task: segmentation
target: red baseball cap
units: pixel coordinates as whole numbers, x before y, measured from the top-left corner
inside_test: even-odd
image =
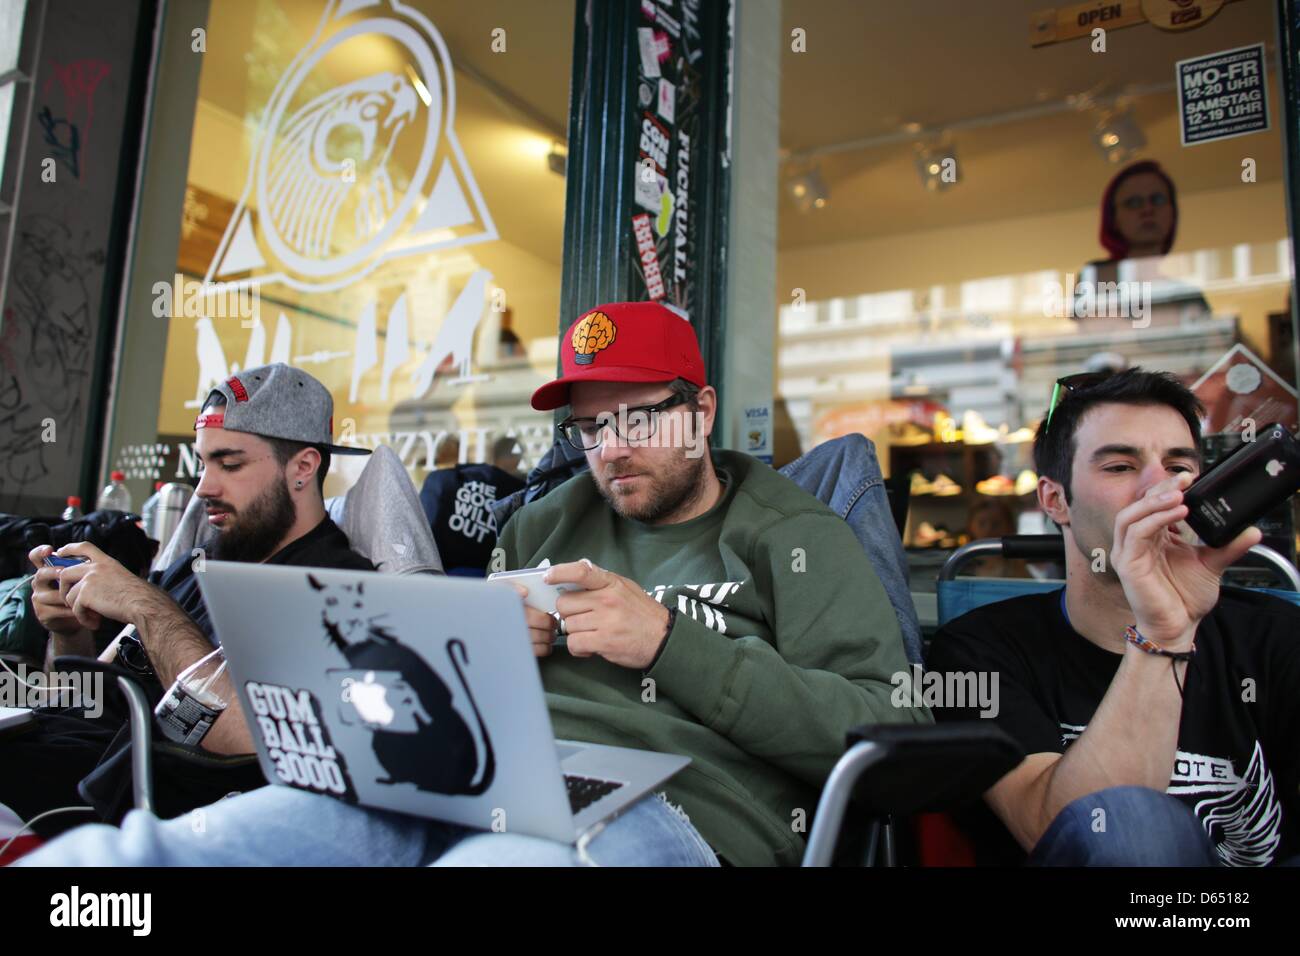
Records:
[[[700,387],[706,386],[704,365],[697,338],[690,322],[658,302],[644,301],[602,304],[583,314],[565,333],[561,341],[562,376],[536,389],[531,400],[532,407],[540,411],[558,408],[569,403],[569,386],[575,382],[666,382],[680,377]]]

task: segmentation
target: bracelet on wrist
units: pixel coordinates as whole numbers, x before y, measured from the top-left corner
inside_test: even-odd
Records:
[[[1169,650],[1139,632],[1135,625],[1130,625],[1125,628],[1125,638],[1126,642],[1149,654],[1167,657],[1173,660],[1186,662],[1190,661],[1196,650],[1194,639],[1191,644],[1189,650],[1184,652],[1178,652]]]

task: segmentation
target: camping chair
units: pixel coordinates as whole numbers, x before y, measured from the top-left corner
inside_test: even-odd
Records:
[[[376,448],[353,487],[344,495],[325,500],[326,511],[347,535],[351,547],[376,565],[381,574],[442,573],[441,561],[413,484],[396,453],[386,445]],[[60,657],[54,664],[61,670],[100,671],[113,678],[125,696],[128,707],[132,746],[133,806],[153,813],[153,754],[162,751],[177,755],[194,764],[214,768],[235,768],[256,763],[257,754],[219,755],[164,739],[154,739],[152,707],[143,688],[133,674],[113,664],[80,657]],[[204,502],[194,496],[162,555],[170,562],[211,541],[211,536],[202,520]]]

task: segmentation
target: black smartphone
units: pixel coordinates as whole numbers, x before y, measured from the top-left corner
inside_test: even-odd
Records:
[[[1228,544],[1242,531],[1300,490],[1300,442],[1281,424],[1271,424],[1256,434],[1255,440],[1244,444],[1215,467],[1198,478],[1184,493],[1184,502],[1189,510],[1186,522],[1207,545],[1218,548]]]

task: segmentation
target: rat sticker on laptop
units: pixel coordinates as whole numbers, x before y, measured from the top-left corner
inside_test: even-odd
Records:
[[[453,705],[453,696],[446,683],[423,658],[397,641],[397,637],[376,621],[385,615],[367,615],[363,583],[330,586],[308,573],[308,584],[322,596],[321,619],[327,642],[338,650],[349,666],[327,672],[342,687],[340,717],[343,722],[371,732],[373,754],[387,775],[375,782],[387,785],[411,783],[419,790],[450,795],[479,796],[488,790],[495,775],[495,760],[490,738],[462,668],[470,662],[464,642],[454,637],[446,641],[445,651],[473,714],[478,733],[477,742],[469,724]]]

